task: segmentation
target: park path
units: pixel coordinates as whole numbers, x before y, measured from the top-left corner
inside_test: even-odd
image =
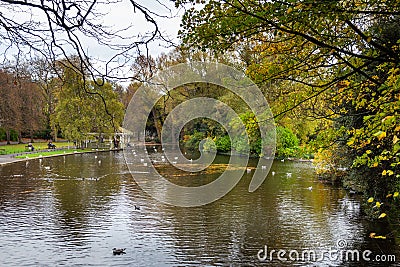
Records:
[[[8,154],[6,155],[0,155],[0,165],[7,164],[19,161],[22,161],[26,159],[23,159],[15,158],[15,154]]]

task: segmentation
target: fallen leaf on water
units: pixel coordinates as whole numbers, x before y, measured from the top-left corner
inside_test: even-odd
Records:
[[[370,233],[369,237],[371,238],[378,239],[386,239],[386,236],[379,236],[381,235],[377,236],[376,233]]]
[[[372,238],[374,238],[376,234],[377,233],[371,232],[373,233],[370,233],[369,237]]]

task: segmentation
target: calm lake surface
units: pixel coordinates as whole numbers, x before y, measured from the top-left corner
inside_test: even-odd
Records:
[[[400,248],[393,240],[369,239],[369,232],[388,233],[385,225],[372,224],[364,220],[360,213],[360,198],[349,196],[346,191],[317,182],[311,163],[287,162],[276,161],[262,186],[252,194],[247,191],[253,173],[246,173],[234,189],[221,199],[208,205],[194,208],[182,208],[162,204],[151,198],[138,187],[128,170],[122,152],[103,152],[32,160],[0,167],[0,266],[249,266],[399,266]],[[359,250],[361,256],[363,249],[373,251],[369,258],[374,259],[375,255],[394,255],[398,261],[389,263],[347,261],[327,255],[318,262],[306,260],[292,261],[289,257],[289,250],[297,250],[300,255],[305,250],[314,250],[319,258],[323,250],[335,250],[339,241],[342,250]],[[185,184],[196,184],[198,179],[213,180],[222,172],[230,157],[218,155],[215,161],[217,167],[196,176],[179,174],[173,167],[160,166],[161,172]],[[266,245],[268,250],[287,250],[286,261],[279,261],[277,253],[261,262],[257,255],[260,250],[265,250]],[[113,247],[126,248],[126,255],[112,255]],[[251,160],[249,166],[256,166],[257,160]]]

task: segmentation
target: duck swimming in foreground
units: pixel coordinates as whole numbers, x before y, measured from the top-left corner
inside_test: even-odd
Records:
[[[113,254],[116,255],[126,254],[125,250],[127,249],[123,248],[118,248],[118,249],[116,248],[111,249],[113,250]]]

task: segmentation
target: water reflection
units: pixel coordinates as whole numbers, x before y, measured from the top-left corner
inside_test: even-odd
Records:
[[[390,240],[373,240],[368,238],[369,232],[377,227],[361,219],[358,199],[348,196],[345,191],[329,187],[316,181],[309,163],[275,162],[272,169],[276,175],[269,175],[263,185],[255,192],[249,193],[247,189],[253,173],[246,173],[236,187],[227,195],[218,201],[205,206],[193,208],[179,208],[158,203],[140,190],[126,168],[122,153],[107,152],[36,160],[1,167],[0,204],[0,266],[16,266],[39,265],[43,266],[66,265],[104,266],[109,265],[146,266],[242,266],[246,265],[289,266],[297,265],[354,266],[391,266],[387,264],[347,262],[325,260],[317,264],[312,262],[281,262],[276,259],[262,263],[257,258],[257,252],[266,245],[272,249],[313,249],[317,251],[334,247],[337,241],[342,239],[347,241],[349,249],[369,249],[375,253],[399,255],[399,248]],[[184,179],[183,184],[197,184],[214,180],[224,169],[216,166],[212,172],[203,172],[195,176],[175,176],[176,170],[166,166],[162,171],[174,180]],[[126,254],[113,256],[112,247],[126,247]],[[228,162],[228,157],[218,156],[215,162],[222,166]],[[254,168],[258,162],[251,159],[249,166]]]

